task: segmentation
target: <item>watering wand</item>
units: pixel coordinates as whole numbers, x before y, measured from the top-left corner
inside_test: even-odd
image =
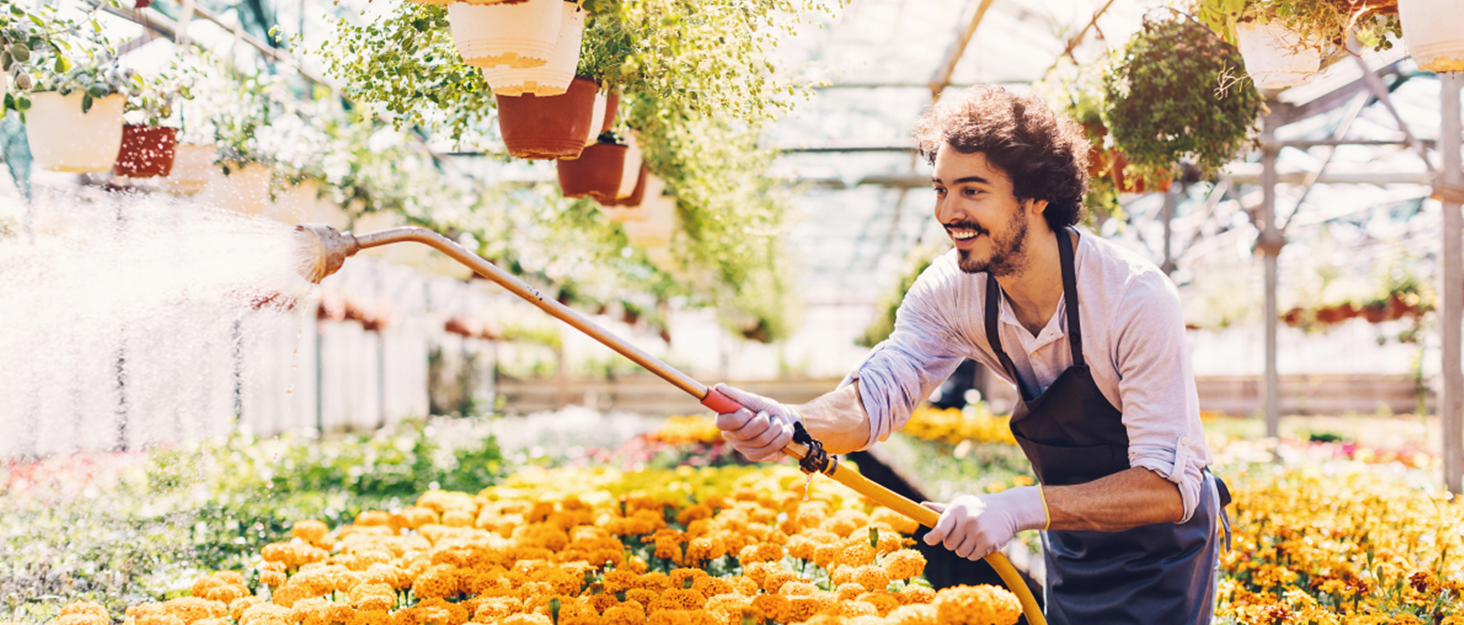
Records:
[[[300,224],[295,229],[304,254],[300,271],[305,278],[316,283],[339,270],[347,258],[364,249],[400,242],[411,241],[430,246],[622,355],[698,399],[704,406],[718,413],[737,412],[741,405],[605,330],[580,314],[438,233],[421,227],[398,227],[367,234],[356,235],[321,224]],[[799,424],[794,439],[782,451],[799,460],[800,468],[807,473],[822,473],[868,498],[928,527],[933,527],[939,519],[939,514],[872,481],[828,454]],[[1021,602],[1024,614],[1031,625],[1045,625],[1045,618],[1025,582],[1002,554],[992,553],[984,558]]]

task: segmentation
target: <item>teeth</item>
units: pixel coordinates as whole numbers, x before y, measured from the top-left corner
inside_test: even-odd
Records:
[[[966,240],[977,236],[977,232],[970,230],[951,230],[952,237],[958,240]]]

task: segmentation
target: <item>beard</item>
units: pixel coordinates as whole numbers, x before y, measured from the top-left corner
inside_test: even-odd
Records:
[[[1025,247],[1028,230],[1028,225],[1022,210],[1016,210],[1010,219],[1004,236],[993,235],[987,230],[971,222],[951,225],[951,227],[960,227],[969,228],[991,237],[992,250],[989,258],[982,260],[972,258],[970,250],[960,250],[958,266],[965,273],[989,273],[995,278],[1019,273],[1025,269],[1028,263]]]

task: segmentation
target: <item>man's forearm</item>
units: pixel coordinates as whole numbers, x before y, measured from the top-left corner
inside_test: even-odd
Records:
[[[1151,524],[1177,521],[1183,517],[1184,508],[1178,486],[1146,468],[1134,467],[1085,484],[1069,486],[1044,486],[1043,490],[1051,520],[1050,529],[1114,532]]]
[[[858,381],[826,394],[797,407],[804,419],[805,427],[813,438],[821,442],[830,454],[842,454],[863,449],[869,441],[870,420],[858,391]]]

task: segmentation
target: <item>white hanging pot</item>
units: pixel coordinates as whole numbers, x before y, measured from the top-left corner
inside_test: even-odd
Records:
[[[553,42],[553,48],[547,62],[536,66],[499,65],[494,67],[482,66],[485,78],[496,95],[516,96],[529,93],[539,96],[550,96],[564,94],[575,75],[580,53],[586,12],[576,3],[554,0],[559,4],[558,30]],[[536,3],[542,0],[528,0]]]
[[[676,213],[676,201],[674,197],[657,196],[655,197],[646,197],[642,205],[645,210],[646,218],[642,221],[629,221],[621,224],[632,246],[643,248],[663,247],[669,245],[674,230]]]
[[[190,195],[200,192],[208,183],[213,175],[217,148],[212,144],[178,144],[175,149],[173,168],[163,182],[164,190],[176,195]]]
[[[45,170],[79,173],[97,173],[111,170],[120,150],[122,138],[124,96],[115,94],[94,100],[89,112],[82,113],[82,92],[73,92],[64,96],[56,92],[31,93],[32,106],[26,113],[26,133],[33,159],[37,166]]]
[[[591,123],[587,133],[585,145],[587,147],[597,144],[599,135],[602,131],[600,125],[594,121],[603,119],[608,100],[604,92],[597,92],[593,110],[592,109]]]
[[[1407,49],[1420,69],[1437,73],[1450,72],[1464,72],[1464,8],[1458,0],[1398,0],[1398,10]]]
[[[665,184],[663,180],[643,170],[644,186],[639,195],[634,194],[630,197],[610,205],[600,205],[600,209],[611,223],[623,223],[648,220],[651,214],[650,207],[652,202],[660,200],[665,188]],[[643,183],[638,182],[638,187]]]
[[[196,199],[199,203],[250,215],[262,215],[268,203],[270,175],[271,171],[267,166],[256,163],[241,165],[237,163],[225,163],[214,169],[207,187]],[[229,169],[228,175],[223,172],[224,167]]]
[[[617,194],[617,200],[624,200],[632,195],[639,180],[643,160],[641,151],[633,135],[627,135],[626,142],[628,147],[623,168],[620,188]]]
[[[456,2],[448,5],[450,31],[459,52],[467,64],[477,67],[490,68],[502,65],[514,67],[536,67],[546,64],[551,57],[559,37],[561,17],[564,12],[562,0],[526,0],[515,4],[502,3],[485,5]]]
[[[1259,89],[1275,89],[1307,84],[1319,70],[1321,58],[1319,46],[1306,44],[1300,34],[1290,30],[1275,22],[1261,24],[1254,22],[1245,22],[1237,25],[1237,41],[1246,69]]]

